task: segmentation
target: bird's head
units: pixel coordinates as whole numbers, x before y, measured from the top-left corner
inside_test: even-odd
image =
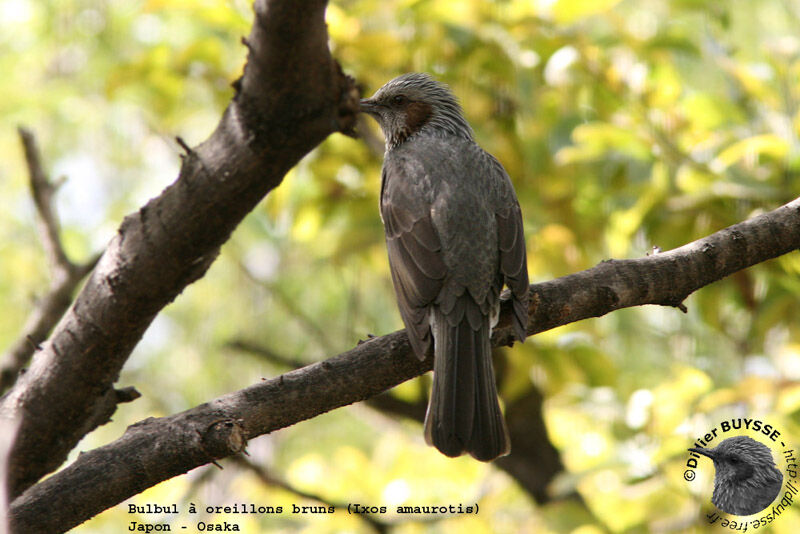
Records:
[[[711,449],[699,448],[690,448],[689,450],[708,457],[713,460],[715,468],[715,485],[721,483],[729,484],[762,483],[761,479],[774,478],[774,472],[779,473],[775,467],[770,449],[763,444],[747,436],[734,436],[723,441],[716,447]]]
[[[460,105],[448,86],[435,80],[426,73],[408,73],[400,76],[388,82],[370,98],[361,100],[361,111],[369,114],[377,120],[385,136],[387,149],[397,147],[411,137],[421,132],[429,132],[434,135],[453,135],[472,139],[472,130],[464,118]]]

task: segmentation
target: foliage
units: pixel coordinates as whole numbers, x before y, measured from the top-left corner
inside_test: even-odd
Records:
[[[371,92],[399,72],[431,71],[458,93],[480,143],[502,161],[515,183],[525,218],[531,280],[538,282],[587,268],[606,258],[639,257],[657,246],[669,250],[800,196],[800,4],[792,0],[714,2],[709,0],[574,1],[564,0],[337,0],[327,14],[333,56]],[[553,501],[537,507],[506,474],[468,459],[447,460],[422,443],[421,428],[356,405],[251,442],[252,457],[294,486],[333,501],[385,505],[480,503],[481,514],[425,523],[406,522],[397,532],[645,531],[703,527],[697,507],[708,500],[710,479],[689,484],[682,479],[688,445],[721,420],[745,415],[768,420],[793,439],[800,437],[800,281],[800,257],[795,252],[703,289],[687,301],[688,313],[655,307],[623,311],[540,334],[504,354],[507,366],[501,387],[506,403],[535,387],[543,391],[549,435],[568,470],[552,485]],[[247,54],[238,37],[247,33],[252,16],[245,1],[1,0],[0,9],[0,156],[0,185],[6,208],[0,214],[0,295],[8,310],[0,316],[0,346],[13,342],[48,275],[35,231],[24,163],[13,126],[28,124],[38,135],[53,175],[68,177],[58,196],[65,246],[78,261],[105,246],[123,217],[174,180],[180,162],[176,134],[196,145],[210,133],[227,103]],[[334,135],[307,157],[241,225],[207,276],[189,288],[155,320],[119,381],[136,386],[145,397],[119,409],[114,422],[89,436],[81,448],[103,445],[142,417],[171,414],[287,369],[232,348],[230,342],[245,340],[283,357],[311,363],[345,350],[364,337],[401,328],[389,279],[377,202],[381,156],[379,131],[366,121],[361,127],[367,142]],[[211,466],[146,491],[131,502],[317,504],[268,485],[227,463],[224,472],[205,475]],[[369,526],[353,516],[289,516],[237,518],[244,530],[370,531]],[[82,532],[104,532],[136,520],[121,505],[78,529]],[[574,503],[558,498],[575,489],[585,498],[595,522],[575,522]],[[425,392],[426,378],[397,387],[397,395],[412,402]],[[776,533],[797,531],[800,513],[792,509],[771,527]]]

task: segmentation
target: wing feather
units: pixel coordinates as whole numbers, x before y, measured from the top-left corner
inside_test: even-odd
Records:
[[[527,266],[527,255],[521,211],[508,179],[506,175],[507,191],[505,210],[496,210],[496,217],[498,232],[498,243],[500,251],[500,271],[506,284],[512,292],[515,334],[520,341],[525,341],[528,318],[528,296],[529,282]]]
[[[418,358],[423,359],[430,350],[432,341],[429,322],[430,306],[440,293],[447,271],[441,252],[442,246],[431,218],[430,207],[420,195],[411,194],[406,188],[414,186],[414,182],[401,176],[386,176],[393,171],[385,168],[381,204],[381,212],[384,222],[389,263],[400,313],[406,326],[413,349]]]

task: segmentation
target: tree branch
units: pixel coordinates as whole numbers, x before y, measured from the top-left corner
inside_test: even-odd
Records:
[[[39,218],[38,227],[49,264],[55,279],[59,271],[70,272],[74,266],[67,257],[60,240],[60,225],[55,211],[54,196],[58,188],[47,176],[42,165],[40,152],[34,136],[28,129],[20,126],[18,131],[24,150],[26,162],[29,173],[29,182],[32,196]]]
[[[270,363],[291,369],[295,369],[303,367],[309,363],[279,354],[278,353],[262,345],[240,339],[236,339],[225,343],[224,347],[230,349],[247,353],[254,355],[263,360]]]
[[[506,407],[505,416],[513,446],[510,454],[496,460],[495,465],[506,472],[541,506],[553,499],[548,492],[549,485],[553,478],[564,469],[558,450],[553,446],[548,437],[542,410],[543,397],[536,387],[531,387],[529,391]],[[423,397],[413,402],[401,399],[387,391],[367,399],[365,403],[372,408],[382,413],[392,416],[397,416],[423,423],[426,412],[427,403]],[[304,367],[305,363],[278,355],[266,347],[247,341],[235,340],[225,344],[227,348],[238,350],[256,355],[273,364],[293,369]],[[572,493],[562,498],[576,499],[585,505],[578,493]],[[502,378],[498,372],[498,382],[502,382]]]
[[[58,188],[48,177],[43,168],[40,152],[33,133],[23,127],[19,127],[18,131],[24,150],[29,176],[30,189],[38,215],[38,228],[50,269],[51,282],[47,294],[38,299],[25,324],[19,337],[0,358],[0,394],[14,384],[20,371],[27,363],[39,343],[45,339],[72,302],[73,293],[80,282],[94,267],[101,256],[97,255],[82,264],[75,264],[70,261],[64,250],[59,237],[59,222],[55,211],[54,196]]]
[[[600,316],[617,309],[648,304],[654,304],[678,307],[694,291],[743,269],[793,251],[800,248],[800,197],[776,209],[719,231],[707,237],[669,251],[635,259],[604,261],[591,269],[531,286],[531,313],[527,331],[529,335],[586,318]],[[503,329],[495,332],[500,342],[512,339],[504,322]],[[505,313],[501,320],[511,320]]]
[[[234,86],[237,92],[211,137],[184,156],[178,180],[137,212],[126,217],[80,294],[35,357],[29,369],[2,400],[0,414],[18,414],[23,418],[9,460],[9,494],[14,497],[59,466],[83,435],[109,420],[116,408],[117,396],[112,388],[126,359],[158,312],[192,282],[203,276],[238,223],[270,190],[278,185],[287,171],[324,138],[337,130],[351,134],[358,108],[358,92],[352,79],[344,75],[328,50],[324,14],[326,1],[257,0],[244,75]]]
[[[79,456],[73,464],[29,489],[11,503],[11,523],[15,532],[55,532],[67,529],[155,484],[219,458],[240,453],[247,440],[303,421],[342,406],[363,400],[432,369],[432,358],[421,361],[413,356],[404,330],[366,341],[333,358],[301,368],[216,399],[179,414],[161,418],[150,418],[131,426],[119,440]],[[618,309],[648,304],[676,306],[697,289],[747,267],[800,248],[800,199],[674,250],[637,259],[605,261],[588,270],[530,286],[529,335],[583,319],[600,316]],[[494,346],[510,344],[513,339],[509,301],[505,301],[491,341]]]
[[[8,419],[0,418],[0,534],[11,534],[10,526],[8,522],[9,516],[9,499],[7,494],[5,482],[7,478],[7,465],[5,460],[11,447],[18,423],[17,418],[12,418]]]
[[[553,478],[564,469],[558,450],[553,446],[548,437],[542,410],[543,397],[536,387],[531,387],[529,391],[506,407],[505,416],[513,446],[510,454],[496,460],[495,464],[518,482],[540,506],[552,500],[551,496],[548,492],[549,485]],[[426,411],[427,403],[423,396],[413,402],[401,399],[388,391],[369,398],[365,401],[368,406],[384,414],[401,417],[423,423]],[[305,363],[276,354],[267,347],[243,340],[236,340],[226,343],[226,347],[256,355],[271,363],[291,369],[303,367]],[[563,497],[583,501],[578,493],[574,493]],[[502,382],[502,377],[498,372],[498,382]]]

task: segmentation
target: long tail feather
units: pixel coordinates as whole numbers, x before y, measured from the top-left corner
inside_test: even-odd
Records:
[[[434,371],[432,392],[425,423],[425,440],[449,457],[458,456],[466,452],[481,461],[488,461],[508,453],[510,449],[510,441],[504,419],[499,405],[491,359],[491,349],[489,335],[489,319],[485,316],[477,331],[472,328],[464,315],[455,326],[438,310],[434,308],[432,326],[434,337]],[[467,305],[478,306],[471,302]]]

